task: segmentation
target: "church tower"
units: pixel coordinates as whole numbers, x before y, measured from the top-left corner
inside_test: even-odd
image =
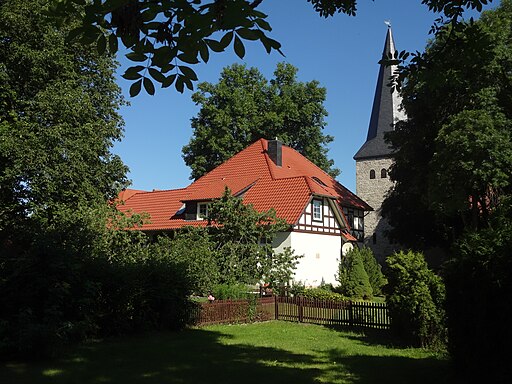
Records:
[[[393,162],[393,156],[392,149],[385,143],[384,134],[394,129],[394,124],[399,120],[405,119],[404,113],[399,110],[401,99],[396,91],[392,93],[389,85],[391,75],[395,70],[397,66],[386,66],[381,63],[379,72],[368,131],[366,141],[354,156],[356,163],[356,194],[370,205],[375,210],[368,213],[364,220],[364,244],[372,249],[376,257],[380,261],[393,252],[397,247],[388,240],[384,234],[390,227],[386,220],[382,219],[381,212],[382,202],[393,185],[388,175],[388,171]],[[383,57],[395,52],[395,47],[391,27],[388,26],[384,48]]]

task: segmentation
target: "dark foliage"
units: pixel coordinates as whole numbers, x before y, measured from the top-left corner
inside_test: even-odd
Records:
[[[448,263],[446,272],[449,344],[450,353],[459,371],[467,382],[480,382],[509,383],[512,372],[507,351],[512,343],[512,330],[509,324],[512,314],[512,259],[511,255],[512,245],[512,206],[509,201],[503,204],[509,206],[501,212],[502,218],[493,222],[493,228],[477,232],[468,233],[456,245],[453,259]]]
[[[444,346],[446,340],[445,321],[445,287],[443,281],[429,269],[423,255],[419,253],[410,251],[406,253],[402,252],[393,254],[386,259],[386,275],[388,279],[388,296],[387,301],[392,322],[391,326],[394,333],[408,343],[418,346],[439,348]]]

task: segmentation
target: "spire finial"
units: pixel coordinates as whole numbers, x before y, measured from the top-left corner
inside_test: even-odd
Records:
[[[391,21],[389,20],[385,20],[384,23],[389,27],[387,28],[391,28]]]

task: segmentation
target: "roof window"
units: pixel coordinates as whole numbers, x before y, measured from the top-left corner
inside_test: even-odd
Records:
[[[322,180],[315,176],[313,176],[312,179],[319,184],[325,187],[327,187],[327,186]]]

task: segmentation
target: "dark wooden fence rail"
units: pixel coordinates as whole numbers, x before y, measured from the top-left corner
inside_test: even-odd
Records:
[[[191,323],[198,325],[204,325],[228,323],[243,323],[253,321],[263,321],[271,319],[329,325],[340,325],[388,329],[391,322],[386,304],[360,301],[337,301],[310,299],[299,297],[295,298],[275,296],[250,300],[218,300],[212,303],[198,303],[191,312]]]
[[[293,298],[287,297],[276,297],[276,319],[280,320],[295,321],[309,323],[331,325],[340,325],[379,328],[389,328],[391,321],[386,303],[380,303],[357,301],[339,301],[308,299],[300,297]]]
[[[263,321],[275,319],[275,301],[274,297],[267,297],[254,300],[217,300],[213,302],[209,302],[197,303],[190,313],[191,323],[197,325],[206,325],[232,323],[244,323],[254,321]]]

